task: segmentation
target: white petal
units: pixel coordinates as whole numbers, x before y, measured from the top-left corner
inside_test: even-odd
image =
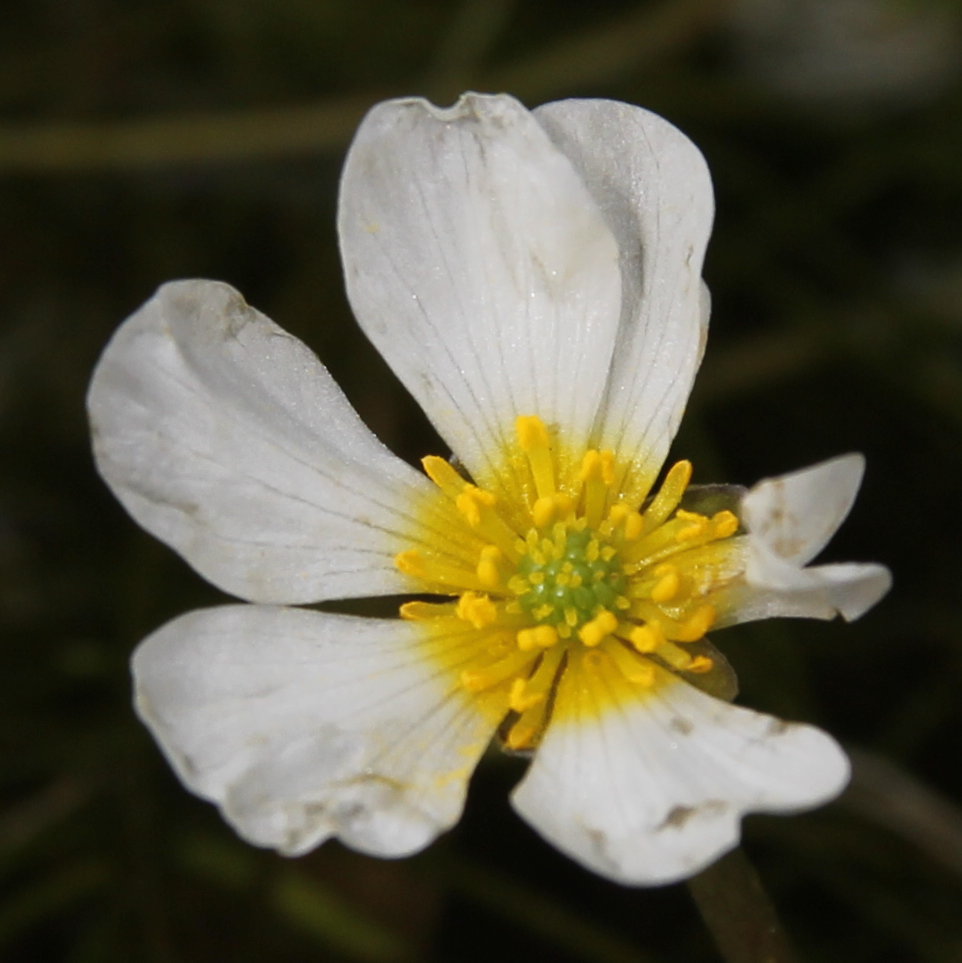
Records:
[[[325,369],[307,348],[250,306],[228,285],[207,281],[183,281],[165,285],[117,331],[98,364],[88,398],[98,470],[139,524],[177,550],[202,574],[224,590],[254,601],[295,602],[406,591],[411,587],[393,563],[394,554],[412,546],[403,533],[417,527],[409,517],[415,497],[430,487],[427,481],[385,449],[361,423]]]
[[[567,159],[553,145],[529,113],[511,97],[468,94],[450,109],[438,109],[422,100],[391,101],[373,108],[361,125],[348,156],[341,185],[339,231],[349,297],[360,324],[479,483],[489,483],[519,414],[539,415],[549,426],[563,428],[573,448],[585,444],[609,369],[620,305],[618,249],[596,206]]]
[[[376,855],[395,856],[417,851],[459,819],[466,783],[496,724],[483,716],[455,683],[416,650],[418,626],[403,621],[354,618],[298,609],[238,605],[193,612],[172,621],[143,642],[133,658],[138,710],[183,782],[194,792],[217,803],[238,832],[252,843],[299,855],[335,834],[350,846]]]
[[[713,193],[705,159],[687,137],[660,117],[635,106],[603,100],[567,100],[539,107],[534,115],[582,176],[614,234],[620,248],[623,298],[618,340],[608,387],[597,427],[597,443],[637,462],[634,486],[645,491],[654,482],[680,421],[705,344],[709,310],[709,296],[699,277],[713,217]]]
[[[865,466],[861,455],[851,454],[757,484],[743,497],[739,512],[748,532],[745,583],[732,589],[722,607],[733,614],[724,623],[741,622],[777,616],[790,616],[828,619],[840,614],[848,621],[854,620],[878,602],[891,587],[891,575],[885,567],[877,564],[845,563],[802,568],[826,545],[847,515],[857,494]]]
[[[826,802],[840,791],[848,779],[848,760],[831,737],[810,726],[790,724],[712,698],[679,680],[662,681],[657,690],[639,700],[601,707],[590,702],[590,687],[584,691],[581,717],[552,720],[530,770],[513,794],[514,807],[554,845],[596,872],[623,883],[649,885],[672,882],[693,875],[739,841],[739,817],[749,811],[796,811]],[[621,683],[613,677],[605,681],[615,690]],[[577,686],[566,678],[561,685]]]
[[[892,582],[891,573],[884,566],[872,563],[841,563],[802,568],[785,564],[773,556],[765,556],[763,550],[755,550],[747,569],[745,583],[719,593],[714,602],[724,614],[719,618],[718,627],[777,617],[832,619],[840,615],[847,621],[853,621],[870,609],[890,590]]]
[[[740,505],[739,513],[746,528],[777,557],[797,565],[804,565],[816,556],[828,543],[848,514],[855,500],[863,476],[865,463],[862,455],[853,452],[789,474],[759,482],[744,495]]]

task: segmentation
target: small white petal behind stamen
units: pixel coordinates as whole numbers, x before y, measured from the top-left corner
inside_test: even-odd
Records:
[[[828,543],[851,509],[863,475],[864,460],[860,454],[849,454],[776,478],[763,480],[745,494],[739,510],[748,535],[745,541],[745,577],[743,583],[732,587],[720,605],[724,610],[723,625],[779,616],[829,619],[839,615],[849,621],[861,616],[885,595],[891,586],[891,574],[884,566],[872,563],[842,563],[804,567]]]

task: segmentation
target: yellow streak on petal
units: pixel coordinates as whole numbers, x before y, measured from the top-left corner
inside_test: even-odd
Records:
[[[675,676],[641,656],[634,656],[616,640],[612,640],[595,649],[572,649],[569,654],[569,664],[559,683],[554,700],[550,725],[561,724],[586,724],[629,705],[643,703],[665,687],[679,682]]]

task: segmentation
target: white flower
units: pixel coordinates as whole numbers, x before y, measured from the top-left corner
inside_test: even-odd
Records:
[[[457,821],[471,772],[497,729],[505,746],[534,756],[512,799],[519,813],[559,848],[602,875],[632,884],[660,883],[689,876],[736,843],[742,812],[799,810],[832,798],[847,781],[847,759],[827,734],[732,706],[734,676],[704,636],[708,628],[776,615],[856,618],[886,592],[890,576],[878,565],[804,567],[844,519],[860,482],[862,459],[851,455],[755,487],[739,501],[729,489],[687,489],[692,466],[679,461],[655,487],[704,346],[709,302],[699,275],[712,215],[710,178],[698,149],[666,121],[639,108],[606,101],[563,101],[528,112],[510,97],[467,95],[446,111],[416,99],[383,103],[366,116],[348,155],[341,186],[339,232],[350,300],[365,331],[424,409],[459,462],[426,457],[424,475],[393,456],[364,427],[316,357],[222,283],[189,280],[166,285],[118,330],[99,363],[88,398],[98,467],[130,514],[213,583],[249,603],[190,612],[150,635],[133,657],[137,708],[186,787],[217,804],[243,838],[295,855],[333,837],[383,857],[412,853]],[[436,596],[403,605],[399,619],[359,618],[288,606],[340,598],[399,594]]]

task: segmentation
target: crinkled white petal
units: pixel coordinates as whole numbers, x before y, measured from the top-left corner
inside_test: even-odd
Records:
[[[528,112],[511,97],[466,94],[451,108],[441,110],[420,99],[386,102],[374,108],[361,124],[347,158],[340,192],[339,233],[348,293],[359,323],[478,482],[490,482],[506,444],[513,440],[516,415],[537,415],[579,449],[586,442],[607,378],[621,303],[618,246],[592,198],[572,166]]]
[[[725,612],[722,625],[778,616],[790,616],[829,619],[839,614],[848,621],[854,620],[878,602],[891,587],[891,575],[883,565],[864,563],[841,563],[804,568],[805,563],[823,549],[847,515],[857,494],[864,468],[864,459],[858,454],[842,456],[793,473],[760,482],[744,495],[739,512],[749,534],[745,542],[745,582],[730,589],[721,605]]]
[[[891,574],[885,566],[872,563],[840,563],[801,568],[787,564],[774,556],[766,555],[763,547],[756,546],[751,554],[744,582],[722,591],[713,600],[721,613],[717,623],[718,627],[777,617],[832,619],[840,615],[847,621],[854,621],[875,605],[890,589],[892,582]]]
[[[649,885],[673,882],[694,874],[738,843],[740,817],[748,811],[797,811],[823,803],[836,795],[847,782],[849,767],[844,753],[830,737],[814,727],[788,723],[719,701],[678,680],[661,686],[655,693],[631,704],[591,712],[588,705],[583,717],[552,721],[526,777],[512,794],[515,808],[551,843],[589,868],[621,883]]]
[[[411,586],[394,565],[394,554],[412,545],[402,534],[417,526],[410,518],[414,498],[431,486],[424,478],[385,449],[362,424],[323,366],[308,348],[245,303],[227,284],[199,280],[167,283],[118,330],[98,363],[88,398],[97,466],[115,494],[140,524],[181,553],[201,574],[228,592],[253,601],[296,602],[407,591]]]
[[[774,478],[763,480],[751,488],[742,498],[739,513],[746,528],[777,557],[797,565],[805,565],[824,548],[847,516],[855,500],[863,476],[865,463],[863,455],[852,453],[828,460],[810,467]]]
[[[350,846],[380,856],[399,856],[418,850],[459,819],[468,778],[491,736],[493,725],[458,688],[416,651],[418,626],[403,621],[356,618],[298,609],[239,605],[191,612],[167,624],[142,643],[133,657],[137,709],[187,788],[216,803],[241,836],[255,844],[299,855],[334,835]]]
[[[679,424],[705,344],[709,311],[708,292],[699,277],[713,217],[713,194],[708,168],[701,153],[680,131],[660,117],[636,106],[604,100],[567,100],[538,107],[534,115],[579,172],[602,211],[620,247],[623,298],[617,344],[605,396],[596,427],[596,443],[635,461],[635,487],[649,488],[660,469]]]

